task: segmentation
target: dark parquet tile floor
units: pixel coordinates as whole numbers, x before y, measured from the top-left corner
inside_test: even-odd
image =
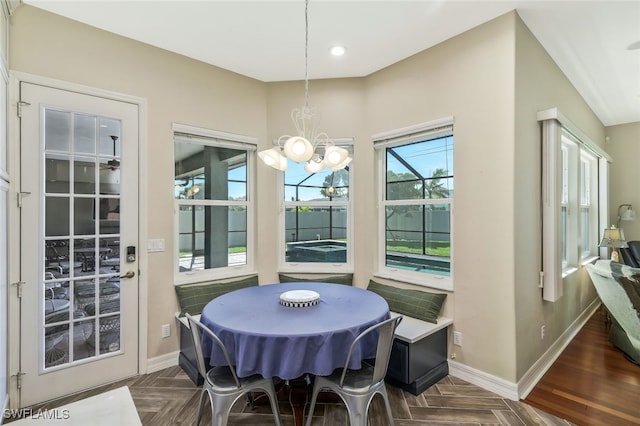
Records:
[[[540,411],[522,402],[513,402],[456,378],[449,376],[417,396],[390,385],[387,386],[396,426],[435,425],[570,425],[570,423]],[[68,397],[33,408],[52,408],[122,386],[128,386],[143,425],[155,426],[174,425],[194,425],[200,391],[179,367],[172,367],[157,372],[129,379],[76,395]],[[228,425],[274,425],[270,405],[257,403],[252,409],[243,398],[235,405]],[[338,400],[317,405],[314,413],[313,426],[349,426],[345,407]],[[382,399],[378,395],[374,400],[370,409],[369,426],[387,425]],[[287,400],[286,388],[282,386],[280,410],[284,426],[294,426],[293,410]],[[208,402],[206,416],[200,424],[211,424]]]

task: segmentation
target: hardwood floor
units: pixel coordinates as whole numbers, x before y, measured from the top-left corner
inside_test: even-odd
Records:
[[[607,339],[602,313],[598,312],[588,322],[524,402],[513,402],[450,375],[417,397],[394,386],[387,386],[396,426],[437,425],[567,425],[571,423],[582,426],[640,424],[640,367],[627,361],[621,353],[610,345]],[[121,386],[128,386],[143,425],[156,426],[194,424],[200,389],[195,386],[179,367],[172,367],[161,371],[129,379],[31,408],[36,409],[50,409]],[[273,425],[273,419],[269,406],[260,404],[252,410],[243,399],[234,406],[229,425]],[[318,404],[314,413],[313,426],[344,426],[348,424],[345,407],[340,403]],[[370,410],[369,426],[387,425],[381,398],[376,397]],[[280,403],[281,416],[285,426],[294,425],[293,412],[283,391]],[[209,412],[200,424],[210,424]]]
[[[623,353],[611,345],[607,339],[607,328],[604,309],[600,309],[592,317],[543,377],[524,401],[528,404],[566,419],[579,425],[627,425],[640,424],[640,367],[625,359]]]

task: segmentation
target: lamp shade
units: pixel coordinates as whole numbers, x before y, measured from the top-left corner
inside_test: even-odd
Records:
[[[327,166],[332,168],[342,163],[346,160],[348,156],[348,152],[346,149],[338,147],[334,145],[331,145],[326,147],[324,156],[324,160]]]
[[[614,226],[613,227],[604,229],[603,236],[602,240],[599,245],[600,247],[619,248],[624,248],[629,247],[625,240],[623,230]]]
[[[634,210],[633,210],[630,205],[622,214],[620,218],[624,221],[630,221],[635,220],[636,216],[636,214]]]
[[[325,167],[324,160],[320,160],[310,159],[306,164],[304,168],[308,173],[316,173],[320,171]]]
[[[287,158],[281,154],[280,149],[274,148],[269,149],[258,152],[259,158],[267,165],[281,171],[286,171],[288,166]]]
[[[285,143],[283,148],[285,156],[298,163],[307,161],[311,159],[314,153],[314,147],[306,138],[299,136],[290,137]]]
[[[331,167],[332,171],[335,171],[343,169],[352,161],[352,159],[351,157],[347,157],[343,162],[335,166]]]

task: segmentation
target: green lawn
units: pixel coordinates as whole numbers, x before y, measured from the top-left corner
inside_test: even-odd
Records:
[[[404,253],[415,254],[419,255],[423,254],[421,247],[411,247],[405,244],[401,241],[387,241],[387,245],[386,247],[387,251],[392,251]],[[450,246],[443,246],[439,247],[426,247],[426,254],[435,256],[450,257]]]

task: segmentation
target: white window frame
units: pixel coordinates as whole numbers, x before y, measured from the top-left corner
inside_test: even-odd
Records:
[[[538,120],[542,126],[542,260],[541,283],[543,300],[557,301],[563,295],[563,278],[577,271],[582,266],[598,258],[597,244],[600,230],[608,221],[608,172],[611,159],[609,155],[589,138],[556,108],[538,112]],[[590,205],[590,221],[588,228],[590,235],[588,254],[583,255],[581,251],[580,172],[582,160],[587,160],[590,165],[589,187]],[[566,229],[563,229],[562,214],[562,206],[567,208]],[[564,257],[563,247],[567,251]]]
[[[450,116],[406,127],[372,135],[376,158],[378,201],[377,205],[378,215],[377,262],[375,276],[432,288],[449,291],[453,291],[454,273],[454,197],[438,199],[404,200],[400,201],[403,205],[416,203],[420,205],[435,204],[449,204],[450,239],[451,243],[449,260],[450,264],[450,272],[448,276],[424,272],[409,271],[386,266],[386,232],[385,227],[386,213],[386,207],[398,203],[393,200],[387,201],[385,192],[386,184],[386,173],[385,156],[387,147],[398,146],[454,135],[453,128],[454,118]],[[454,142],[454,156],[455,154],[455,140]],[[453,178],[455,182],[455,171]]]
[[[348,165],[349,179],[349,198],[345,201],[291,201],[285,200],[285,172],[278,173],[278,178],[277,183],[279,190],[278,196],[280,201],[279,230],[279,261],[278,272],[285,273],[353,273],[354,269],[353,260],[354,233],[353,228],[354,183],[353,178],[353,161]],[[303,206],[315,207],[313,206],[323,207],[328,205],[346,207],[347,211],[347,225],[346,262],[342,263],[326,262],[286,262],[286,251],[287,245],[285,232],[286,232],[285,216],[287,209]],[[350,150],[353,159],[353,152],[354,138],[340,137],[342,138],[331,138],[334,144]]]
[[[242,201],[224,200],[186,200],[174,199],[174,281],[176,285],[256,274],[255,251],[255,181],[257,138],[175,123],[172,127],[174,135],[178,134],[189,135],[195,141],[204,145],[230,148],[247,151],[247,200]],[[246,219],[247,223],[246,236],[246,264],[193,271],[180,272],[178,267],[179,251],[179,220],[178,213],[181,205],[232,206],[246,207]]]
[[[581,257],[582,263],[589,262],[598,256],[598,245],[599,241],[598,220],[598,158],[591,153],[585,150],[581,150],[581,177],[580,181],[581,187],[581,193],[580,206],[581,212],[580,217],[582,221],[584,217],[584,210],[588,211],[589,224],[581,223]],[[588,238],[585,240],[584,230],[586,230]]]

